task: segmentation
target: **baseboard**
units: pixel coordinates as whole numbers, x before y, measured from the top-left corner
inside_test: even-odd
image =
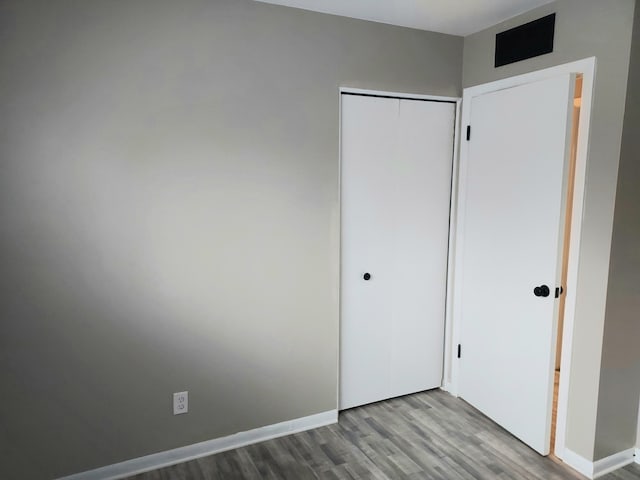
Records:
[[[454,384],[450,382],[444,382],[440,389],[448,393],[452,396],[456,398],[458,398],[458,394],[457,393],[454,389]]]
[[[576,453],[567,448],[565,448],[563,452],[562,461],[568,466],[572,468],[588,478],[593,480],[594,466],[592,461],[588,460]]]
[[[625,451],[617,453],[603,459],[594,462],[594,471],[593,478],[597,478],[604,475],[626,466],[634,462],[635,449],[632,448]]]
[[[313,415],[262,427],[251,430],[174,449],[129,460],[119,463],[63,477],[57,480],[116,480],[206,456],[272,439],[336,423],[338,419],[338,410],[332,410]]]
[[[638,460],[637,449],[629,449],[612,455],[594,462],[590,461],[570,450],[565,448],[562,459],[564,463],[590,479],[595,479],[624,467],[634,462],[634,453],[636,461]]]
[[[640,448],[636,448],[635,451],[635,462],[639,464],[640,464]]]

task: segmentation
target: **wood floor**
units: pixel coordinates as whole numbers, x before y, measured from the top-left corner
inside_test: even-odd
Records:
[[[409,480],[428,479],[455,480],[462,479],[535,480],[580,479],[584,478],[561,464],[540,456],[463,401],[438,390],[434,390],[374,404],[342,412],[337,424],[265,442],[131,477],[136,480],[159,480],[262,479],[287,480],[324,479],[328,480],[349,479]],[[640,480],[640,464],[600,478],[607,480]]]

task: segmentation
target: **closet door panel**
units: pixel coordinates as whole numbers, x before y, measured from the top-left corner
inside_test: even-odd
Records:
[[[342,191],[341,328],[341,371],[340,408],[348,408],[388,398],[391,373],[389,341],[390,332],[391,304],[388,293],[391,287],[391,272],[390,247],[393,234],[388,227],[394,212],[388,200],[390,196],[389,176],[397,146],[398,110],[399,100],[346,95],[343,97],[342,128]],[[363,278],[368,272],[369,280]]]
[[[395,167],[389,181],[393,183],[393,224],[388,227],[393,232],[392,263],[392,308],[391,363],[393,396],[439,387],[442,380],[450,202],[455,120],[455,103],[401,100]]]

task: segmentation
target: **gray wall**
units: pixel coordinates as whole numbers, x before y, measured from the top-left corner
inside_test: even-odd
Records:
[[[338,151],[338,89],[340,85],[452,96],[460,95],[463,39],[240,0],[0,0],[0,279],[0,399],[0,478],[50,478],[336,408],[339,270]],[[190,414],[174,417],[171,413],[171,394],[182,389],[190,392]]]
[[[464,39],[463,86],[472,86],[593,56],[597,57],[597,69],[591,127],[589,161],[587,173],[578,284],[567,287],[576,289],[577,305],[572,364],[573,369],[569,385],[569,407],[566,444],[569,449],[589,460],[594,459],[597,412],[606,299],[614,205],[623,121],[633,19],[634,0],[560,0]],[[552,12],[557,12],[555,48],[553,53],[496,69],[493,60],[496,33]]]
[[[640,8],[636,8],[635,15],[630,67],[615,209],[604,336],[595,450],[595,458],[600,459],[632,447],[636,444],[638,405],[640,394],[640,165],[640,65]]]
[[[640,404],[639,402],[638,419],[637,433],[636,440],[636,447],[639,451],[640,449]]]

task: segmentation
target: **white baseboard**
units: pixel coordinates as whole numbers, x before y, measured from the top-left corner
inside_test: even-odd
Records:
[[[568,466],[572,468],[580,473],[585,476],[591,479],[593,478],[593,469],[594,465],[592,461],[588,460],[567,448],[565,448],[563,452],[562,461]]]
[[[332,410],[313,415],[266,426],[243,432],[182,447],[129,460],[119,463],[63,477],[57,480],[117,480],[149,471],[225,451],[300,432],[336,423],[338,419],[338,410]]]
[[[617,453],[603,459],[594,462],[594,474],[593,478],[597,478],[611,472],[624,467],[634,462],[635,449],[632,448],[625,451]]]
[[[640,448],[636,448],[635,451],[635,462],[639,464],[640,464]]]
[[[444,382],[440,389],[448,393],[452,396],[458,399],[458,395],[456,391],[454,391],[454,387],[453,383],[449,382]]]
[[[595,479],[628,465],[634,462],[634,453],[636,461],[638,460],[637,454],[637,450],[632,448],[612,455],[603,459],[594,462],[586,459],[572,451],[565,448],[562,459],[564,463],[590,479]]]

